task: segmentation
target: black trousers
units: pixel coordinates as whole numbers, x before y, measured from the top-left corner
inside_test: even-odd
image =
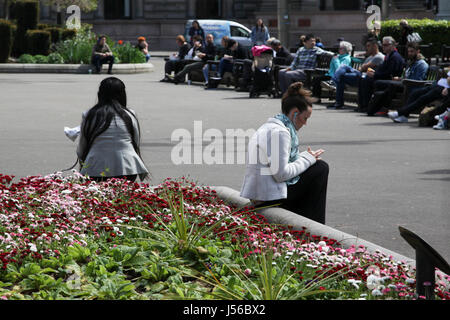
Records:
[[[358,98],[358,106],[361,111],[365,111],[368,109],[368,105],[374,90],[374,84],[375,80],[371,77],[366,76],[365,78],[361,78],[359,83]]]
[[[103,64],[108,63],[109,65],[108,73],[111,73],[113,64],[114,64],[114,56],[100,57],[102,56],[94,56],[92,60],[93,65],[94,64],[97,73],[100,73]]]
[[[321,82],[323,81],[327,81],[331,79],[331,77],[326,75],[321,75],[313,77],[312,84],[312,95],[317,98],[321,98],[322,89],[321,86]]]
[[[300,179],[296,184],[288,186],[287,195],[286,199],[267,201],[256,206],[256,208],[280,203],[280,207],[320,223],[325,224],[326,208],[326,197],[328,180],[329,166],[324,160],[319,160],[313,165],[300,175]]]
[[[444,97],[442,94],[444,87],[435,84],[433,85],[414,90],[408,97],[408,100],[406,105],[398,110],[398,114],[404,116],[409,116],[410,113],[414,111],[421,111],[427,104]],[[444,98],[444,102],[449,99],[449,94]]]
[[[403,92],[403,85],[401,81],[389,80],[376,80],[374,84],[374,93],[372,97],[369,102],[367,111],[368,115],[373,115],[377,112],[383,107],[389,107],[391,103],[397,92]]]
[[[185,61],[183,60],[167,60],[165,64],[165,73],[170,74],[172,73],[172,70],[175,74],[182,70],[185,65]]]
[[[101,182],[106,181],[109,179],[116,178],[121,179],[126,178],[124,179],[128,180],[132,182],[135,182],[137,177],[137,175],[127,175],[123,176],[107,177],[91,177],[89,178],[97,182]]]

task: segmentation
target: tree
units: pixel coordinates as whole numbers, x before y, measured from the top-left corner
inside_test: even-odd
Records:
[[[57,15],[57,24],[61,25],[62,23],[62,15],[61,10],[62,8],[66,8],[72,5],[76,5],[84,12],[90,12],[96,10],[98,1],[96,0],[43,0],[44,3],[48,5],[53,5],[56,7]]]

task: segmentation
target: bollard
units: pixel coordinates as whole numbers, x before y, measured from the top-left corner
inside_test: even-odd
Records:
[[[450,275],[450,265],[444,260],[440,254],[422,239],[414,233],[403,227],[399,226],[400,235],[415,249],[416,255],[416,292],[418,296],[424,296],[428,300],[434,300],[435,276],[435,268],[439,268],[443,272]]]

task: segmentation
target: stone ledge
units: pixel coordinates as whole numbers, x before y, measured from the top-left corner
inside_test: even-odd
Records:
[[[344,248],[348,248],[353,245],[357,246],[362,245],[370,252],[374,254],[377,250],[389,256],[392,256],[392,259],[396,261],[401,261],[406,263],[415,268],[415,260],[360,238],[340,231],[296,214],[290,211],[280,208],[266,208],[257,210],[258,213],[262,215],[271,223],[287,225],[292,226],[294,230],[302,230],[302,227],[306,227],[311,234],[323,236],[337,240]],[[210,187],[217,192],[218,197],[225,201],[227,203],[235,205],[238,207],[250,206],[250,200],[241,197],[239,192],[231,188],[222,186]]]
[[[90,69],[93,73],[95,66],[88,64],[30,64],[8,63],[0,63],[0,73],[63,73],[84,74],[88,74]],[[113,74],[129,74],[149,72],[155,71],[152,63],[142,63],[140,64],[114,64],[112,70]],[[103,65],[102,71],[106,72],[108,69],[108,65]]]

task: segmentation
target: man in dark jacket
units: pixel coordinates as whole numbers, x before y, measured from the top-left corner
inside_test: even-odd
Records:
[[[371,70],[368,70],[366,76],[360,80],[358,94],[358,108],[354,111],[367,112],[369,102],[373,93],[374,87],[374,82],[377,80],[391,80],[395,77],[401,77],[405,63],[404,59],[401,56],[396,49],[395,44],[395,40],[390,36],[383,37],[382,44],[383,50],[385,54],[385,60],[375,71]]]
[[[173,77],[170,77],[176,85],[177,84],[185,81],[185,75],[194,70],[201,70],[208,60],[214,60],[215,56],[217,52],[216,46],[214,44],[214,38],[212,34],[208,34],[206,37],[206,45],[201,47],[201,43],[198,41],[195,43],[200,47],[197,51],[196,57],[193,57],[193,62],[186,64],[183,69],[179,72]]]
[[[248,59],[248,51],[239,44],[236,40],[232,39],[230,39],[228,43],[227,48],[231,51],[231,55],[227,54],[226,53],[222,59],[221,59],[219,64],[218,71],[220,78],[222,78],[225,72],[232,72],[233,68],[233,61],[237,59],[242,59],[240,60]]]
[[[376,114],[383,115],[387,114],[387,110],[393,98],[397,92],[402,92],[404,89],[402,82],[403,78],[399,77],[393,77],[392,80],[376,80],[374,84],[375,88],[374,94],[369,103],[367,114],[371,116]],[[421,81],[426,79],[428,70],[429,67],[420,51],[419,45],[416,43],[408,43],[407,48],[408,60],[404,79],[417,80]],[[378,112],[382,107],[386,110]],[[413,87],[413,91],[419,87]]]
[[[173,72],[177,73],[179,71],[183,68],[185,56],[188,54],[190,48],[189,44],[185,41],[185,39],[183,35],[178,35],[176,38],[176,42],[179,47],[179,50],[177,54],[173,54],[165,64],[165,77],[159,82],[169,82],[171,81],[169,77],[166,75],[170,75]]]
[[[271,42],[270,47],[274,50],[275,54],[274,60],[274,64],[283,65],[289,65],[291,64],[294,57],[281,43],[279,39],[275,39]]]

